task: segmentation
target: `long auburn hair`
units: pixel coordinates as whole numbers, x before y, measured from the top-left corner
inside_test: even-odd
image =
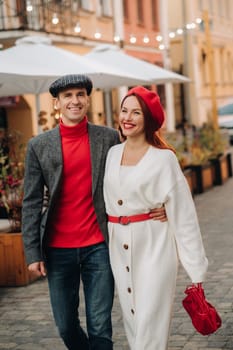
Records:
[[[153,118],[151,113],[148,107],[142,98],[138,95],[134,93],[131,95],[126,95],[123,99],[120,107],[122,108],[124,102],[126,98],[130,96],[134,96],[137,98],[143,113],[144,119],[145,133],[145,137],[147,142],[154,147],[162,149],[168,149],[176,153],[175,149],[170,145],[160,136],[158,132],[159,128],[157,121]],[[120,126],[119,129],[121,136],[123,140],[126,140],[126,138],[123,134]]]

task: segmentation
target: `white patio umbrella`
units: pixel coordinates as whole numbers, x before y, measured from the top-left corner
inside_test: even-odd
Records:
[[[129,55],[125,53],[117,47],[112,45],[99,45],[94,49],[90,52],[85,55],[84,56],[90,59],[94,62],[101,63],[113,69],[117,68],[128,72],[128,74],[131,74],[147,81],[147,83],[153,84],[178,83],[186,83],[190,81],[190,79],[182,75],[173,72],[155,65],[139,59]]]
[[[122,69],[109,67],[103,64],[91,61],[88,58],[51,45],[51,39],[41,36],[29,36],[16,41],[16,45],[10,48],[0,51],[0,97],[3,96],[29,94],[35,94],[36,98],[36,113],[39,114],[39,94],[48,91],[50,84],[57,78],[63,75],[70,74],[87,74],[92,80],[95,88],[109,90],[115,87],[126,85],[146,84],[146,80],[136,76]]]
[[[68,74],[85,74],[89,75],[93,82],[95,88],[106,89],[110,89],[118,86],[135,84],[146,83],[146,79],[137,76],[117,67],[113,68],[100,62],[95,62],[81,55],[53,46],[49,38],[37,36],[29,36],[16,41],[16,45],[10,48],[0,51],[0,96],[6,96],[8,95],[32,93],[36,94],[48,91],[49,86],[53,80],[60,76]]]

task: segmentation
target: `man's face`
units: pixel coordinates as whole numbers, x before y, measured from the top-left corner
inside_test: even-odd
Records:
[[[89,97],[85,88],[67,88],[69,89],[59,92],[58,96],[55,101],[55,105],[60,111],[62,118],[63,124],[70,126],[75,125],[81,122],[85,116],[87,112],[89,105]]]

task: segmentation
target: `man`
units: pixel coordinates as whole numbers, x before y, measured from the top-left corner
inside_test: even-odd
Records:
[[[55,107],[60,111],[61,117],[60,125],[55,128],[36,137],[29,141],[26,158],[25,171],[25,189],[23,205],[23,234],[26,256],[29,266],[29,270],[40,276],[48,276],[49,291],[55,321],[62,339],[69,350],[113,350],[111,314],[114,292],[114,284],[109,259],[108,246],[107,221],[103,196],[103,179],[107,152],[111,146],[120,142],[117,131],[107,127],[94,125],[89,123],[86,115],[89,105],[89,100],[92,89],[92,81],[86,75],[69,75],[57,79],[50,87],[50,92],[55,99]],[[80,324],[78,316],[80,277],[83,283],[86,309],[87,336]],[[164,220],[164,209],[152,214],[155,219]],[[48,192],[48,206],[44,210],[43,203],[45,188]]]

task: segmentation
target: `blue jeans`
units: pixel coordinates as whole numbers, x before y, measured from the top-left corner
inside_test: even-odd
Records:
[[[69,350],[113,350],[111,314],[114,294],[114,285],[112,273],[110,265],[108,248],[104,242],[103,243],[81,248],[48,248],[46,254],[46,265],[48,273],[48,279],[51,303],[55,321],[62,339]],[[78,309],[79,305],[79,298],[80,278],[82,279],[84,291],[86,315],[86,324],[88,337],[80,325]]]

